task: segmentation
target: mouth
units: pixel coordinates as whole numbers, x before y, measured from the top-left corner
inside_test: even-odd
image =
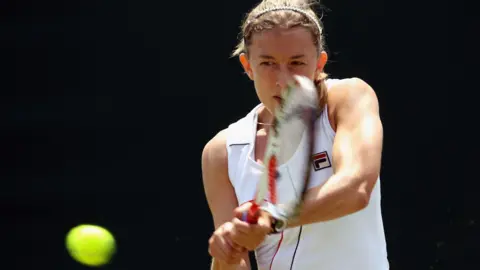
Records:
[[[276,102],[281,102],[282,100],[283,99],[279,96],[273,96],[274,100],[278,101]]]

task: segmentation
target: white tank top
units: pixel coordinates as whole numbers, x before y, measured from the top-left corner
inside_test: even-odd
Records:
[[[372,192],[369,205],[365,209],[350,215],[334,220],[290,228],[279,234],[269,235],[261,245],[255,251],[259,270],[311,270],[315,269],[336,270],[385,270],[389,269],[380,202],[380,178]],[[254,155],[257,121],[257,111],[263,105],[259,104],[243,118],[229,126],[227,130],[228,171],[230,180],[234,188],[239,204],[245,203],[253,200],[257,182],[263,170],[263,166],[255,161]],[[317,162],[317,170],[312,169],[310,188],[323,184],[332,174],[332,149],[335,133],[329,122],[327,106],[317,121],[316,145],[315,153],[324,157],[321,162]],[[279,168],[280,178],[277,183],[277,203],[285,203],[291,201],[295,195],[295,177],[291,177],[291,173],[298,170],[294,157]],[[327,80],[328,87],[336,80]]]

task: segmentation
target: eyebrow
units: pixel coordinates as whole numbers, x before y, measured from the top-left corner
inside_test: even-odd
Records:
[[[305,55],[303,54],[298,54],[300,55],[295,55],[289,58],[293,59],[297,59],[305,57]],[[258,57],[262,58],[267,59],[274,59],[274,57],[269,55],[261,55]]]

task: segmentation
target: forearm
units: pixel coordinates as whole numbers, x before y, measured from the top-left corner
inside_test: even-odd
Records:
[[[299,217],[295,220],[289,223],[288,227],[294,227],[319,222],[327,221],[339,218],[356,212],[364,208],[368,203],[368,195],[364,192],[363,192],[360,184],[353,184],[354,180],[348,176],[343,176],[335,173],[325,184],[320,187],[313,188],[308,191],[307,192]]]

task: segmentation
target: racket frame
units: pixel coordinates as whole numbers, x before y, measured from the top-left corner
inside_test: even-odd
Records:
[[[305,131],[307,138],[308,148],[306,154],[306,162],[304,168],[303,177],[301,190],[294,203],[285,207],[282,211],[272,211],[272,206],[263,207],[269,189],[271,198],[269,204],[276,206],[276,189],[275,184],[278,177],[277,165],[277,156],[280,152],[281,147],[280,142],[279,129],[287,120],[290,116],[285,114],[285,101],[289,100],[293,91],[298,91],[297,87],[315,87],[313,83],[307,82],[305,77],[295,76],[296,83],[290,83],[287,88],[282,93],[282,97],[280,103],[277,107],[273,116],[273,122],[267,139],[267,143],[263,163],[265,167],[265,171],[261,176],[257,185],[255,197],[249,210],[243,214],[242,219],[252,224],[256,224],[258,220],[260,210],[266,210],[271,213],[276,212],[276,219],[285,219],[280,222],[272,222],[278,226],[272,229],[276,232],[285,228],[287,223],[297,219],[302,206],[304,197],[309,186],[311,174],[311,168],[313,160],[313,152],[315,148],[315,141],[316,121],[320,111],[318,108],[318,100],[316,94],[316,89],[313,89],[315,95],[310,106],[303,106],[301,111],[292,113],[303,113],[302,119],[307,118]],[[282,213],[281,217],[278,213]]]

